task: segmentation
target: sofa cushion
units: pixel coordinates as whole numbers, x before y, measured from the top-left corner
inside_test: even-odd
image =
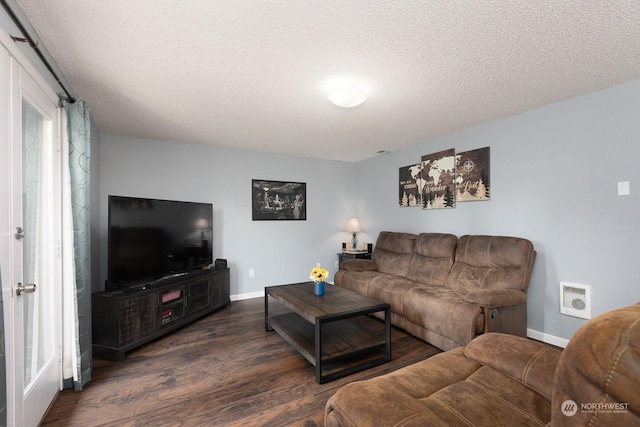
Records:
[[[325,413],[325,426],[367,426],[376,425],[399,426],[448,426],[491,425],[543,426],[550,420],[550,406],[548,400],[516,380],[465,356],[462,347],[432,357],[388,374],[364,381],[350,383],[339,389],[327,403]],[[501,357],[509,357],[515,349],[511,349]]]
[[[528,287],[535,256],[535,252],[532,243],[528,240],[522,238],[498,236],[465,235],[459,238],[456,252],[455,261],[446,282],[448,288],[466,293],[478,289],[513,289],[526,292]]]
[[[347,259],[340,264],[340,270],[365,271],[377,271],[377,267],[375,263],[371,260],[367,259]]]
[[[372,255],[372,260],[377,266],[379,272],[406,277],[413,254],[416,234],[383,231],[379,235],[376,241],[376,246]]]
[[[544,397],[550,402],[553,384],[553,376],[561,354],[560,349],[547,345],[542,345],[538,342],[527,338],[498,333],[487,333],[476,338],[465,347],[465,356],[482,364],[490,367],[526,385]],[[517,348],[517,352],[512,351]]]
[[[454,261],[458,237],[450,234],[436,233],[421,233],[416,237],[414,252],[408,269],[407,278],[430,285],[443,286]]]
[[[545,426],[551,418],[551,410],[548,400],[533,390],[519,382],[487,366],[482,366],[463,381],[456,382],[423,400],[426,406],[448,425],[455,426]]]
[[[483,320],[481,308],[476,304],[465,302],[463,298],[464,294],[447,288],[420,286],[409,289],[405,294],[404,301],[404,315],[410,322],[436,332],[455,341],[461,346],[466,344],[473,339],[476,335],[483,330]]]
[[[407,291],[413,287],[417,286],[417,282],[399,276],[383,274],[379,274],[378,276],[373,278],[369,283],[368,290],[368,296],[370,297],[389,304],[392,312],[404,316],[404,298]]]
[[[373,271],[360,271],[340,270],[335,273],[334,278],[335,284],[341,287],[361,294],[367,297],[368,293],[369,282],[374,278],[380,276],[380,273]]]
[[[421,400],[452,384],[465,379],[481,367],[478,363],[464,357],[462,349],[457,349],[450,352],[439,354],[391,373],[364,381],[353,382],[342,387],[327,401],[325,415],[325,426],[366,426],[377,425],[402,426],[447,425],[443,420],[439,420],[438,415],[427,408]],[[457,369],[450,369],[453,365]]]

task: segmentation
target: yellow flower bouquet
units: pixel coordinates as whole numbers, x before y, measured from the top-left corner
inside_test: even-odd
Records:
[[[319,267],[315,267],[311,269],[309,278],[314,282],[314,293],[316,296],[320,296],[324,295],[324,282],[328,276],[328,270]]]
[[[311,270],[309,278],[313,281],[316,282],[324,282],[328,276],[328,271],[325,269],[319,267],[315,267],[311,269]]]

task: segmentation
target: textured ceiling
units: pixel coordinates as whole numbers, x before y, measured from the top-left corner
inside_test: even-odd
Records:
[[[354,162],[374,156],[380,150],[392,151],[460,129],[640,78],[640,1],[518,0],[455,1],[361,0],[330,1],[260,0],[230,1],[194,0],[16,0],[79,97],[90,101],[93,120],[101,132],[162,140],[202,143],[223,147]],[[326,81],[344,75],[360,78],[372,89],[368,101],[353,110],[338,109],[327,101]]]

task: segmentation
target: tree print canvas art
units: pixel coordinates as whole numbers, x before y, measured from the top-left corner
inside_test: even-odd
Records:
[[[399,168],[399,207],[417,207],[422,206],[421,192],[424,185],[424,182],[421,175],[422,169],[422,163]]]
[[[459,153],[457,157],[456,198],[458,202],[490,200],[490,146],[478,149]]]

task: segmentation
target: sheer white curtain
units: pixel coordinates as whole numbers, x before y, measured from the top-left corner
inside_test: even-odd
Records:
[[[63,267],[63,294],[62,298],[63,308],[63,379],[71,378],[75,384],[79,379],[79,372],[77,348],[75,344],[78,338],[77,327],[77,309],[75,295],[75,267],[73,245],[74,247],[72,212],[69,166],[68,158],[69,152],[67,128],[68,122],[67,115],[62,113],[62,155],[63,161],[62,171],[63,175],[62,198],[63,213],[62,218],[62,238],[64,243],[62,247]]]

